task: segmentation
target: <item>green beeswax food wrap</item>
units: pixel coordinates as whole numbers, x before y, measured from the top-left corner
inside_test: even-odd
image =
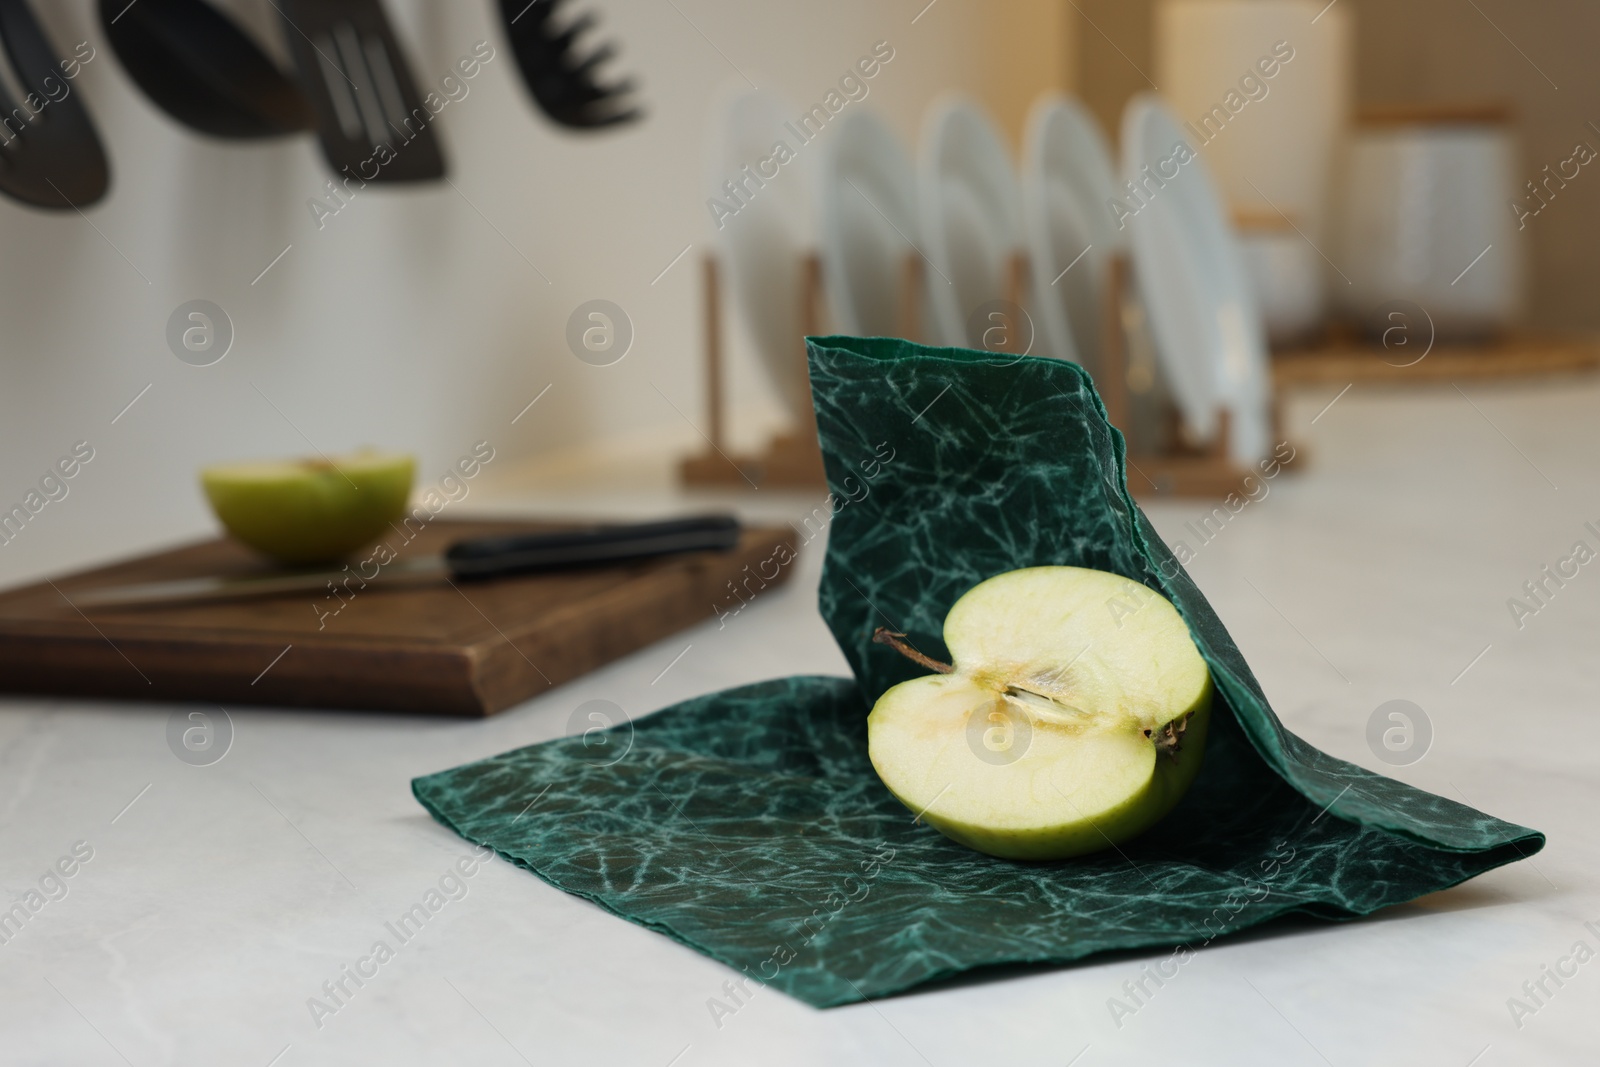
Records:
[[[603,735],[556,739],[415,780],[414,795],[441,822],[553,884],[820,1008],[874,998],[979,968],[1022,963],[1065,963],[1110,950],[1191,948],[1289,913],[1348,919],[1451,886],[1541,849],[1544,836],[1325,755],[1283,728],[1226,630],[1125,490],[1124,449],[1085,373],[1070,363],[1029,357],[1002,365],[992,354],[878,339],[822,338],[810,341],[810,374],[833,503],[819,607],[850,663],[854,679],[796,676],[699,697]],[[954,601],[982,579],[1017,568],[1057,564],[1112,570],[1161,592],[1179,609],[1210,668],[1217,692],[1202,771],[1175,811],[1141,837],[1089,857],[1046,863],[1011,862],[970,851],[921,824],[881,785],[867,757],[866,714],[884,689],[925,671],[870,638],[880,624],[906,631],[915,647],[947,661],[941,623]]]

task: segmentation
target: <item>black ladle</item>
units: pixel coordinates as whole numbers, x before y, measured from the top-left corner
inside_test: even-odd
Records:
[[[306,96],[237,23],[203,0],[99,0],[100,17],[114,50],[131,77],[152,100],[174,118],[197,131],[220,138],[255,139],[295,134],[312,129],[316,120]]]

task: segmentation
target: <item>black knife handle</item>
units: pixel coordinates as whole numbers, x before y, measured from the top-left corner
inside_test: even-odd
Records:
[[[443,555],[452,576],[465,580],[607,564],[685,552],[732,549],[740,540],[741,524],[730,515],[707,515],[675,520],[626,525],[610,525],[544,533],[482,537],[458,541],[448,547]]]

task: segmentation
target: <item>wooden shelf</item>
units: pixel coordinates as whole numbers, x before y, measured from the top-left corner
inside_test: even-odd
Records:
[[[1505,338],[1477,345],[1436,343],[1421,359],[1404,366],[1409,355],[1357,339],[1338,339],[1317,347],[1275,353],[1273,360],[1274,383],[1280,388],[1301,385],[1449,383],[1453,381],[1519,378],[1591,373],[1600,368],[1600,339],[1577,337],[1549,337],[1530,336]]]

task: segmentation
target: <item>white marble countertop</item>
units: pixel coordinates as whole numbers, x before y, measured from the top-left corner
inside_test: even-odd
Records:
[[[423,813],[408,791],[411,777],[561,734],[580,702],[605,697],[637,715],[707,691],[782,674],[845,671],[813,604],[821,554],[809,554],[789,587],[764,597],[725,629],[702,625],[488,721],[233,708],[234,740],[220,763],[189,767],[167,747],[170,707],[18,698],[0,699],[0,904],[47,884],[51,898],[0,946],[0,1063],[31,1064],[601,1064],[688,1067],[717,1064],[1182,1064],[1491,1065],[1595,1062],[1600,964],[1570,956],[1578,941],[1600,951],[1600,784],[1593,717],[1600,666],[1600,565],[1585,566],[1519,627],[1506,602],[1581,539],[1599,549],[1600,435],[1600,385],[1569,381],[1497,389],[1351,390],[1318,417],[1334,390],[1298,398],[1287,423],[1312,460],[1304,475],[1281,478],[1202,546],[1187,527],[1210,509],[1196,501],[1150,508],[1162,535],[1195,551],[1191,571],[1231,630],[1288,726],[1326,751],[1549,833],[1544,854],[1362,922],[1281,927],[1212,944],[1119,1027],[1107,1004],[1155,953],[998,978],[822,1012],[764,990],[718,1027],[707,1006],[733,972],[495,859],[319,1027],[307,1005],[470,848]],[[540,492],[503,484],[495,510],[651,512],[687,504],[668,489]],[[1389,767],[1365,740],[1373,710],[1392,698],[1414,701],[1432,725],[1431,748],[1410,765]],[[760,513],[802,516],[816,501],[761,493]],[[63,858],[65,894],[45,875]],[[1510,997],[1533,1009],[1513,1018]],[[1542,968],[1567,970],[1558,987]]]

